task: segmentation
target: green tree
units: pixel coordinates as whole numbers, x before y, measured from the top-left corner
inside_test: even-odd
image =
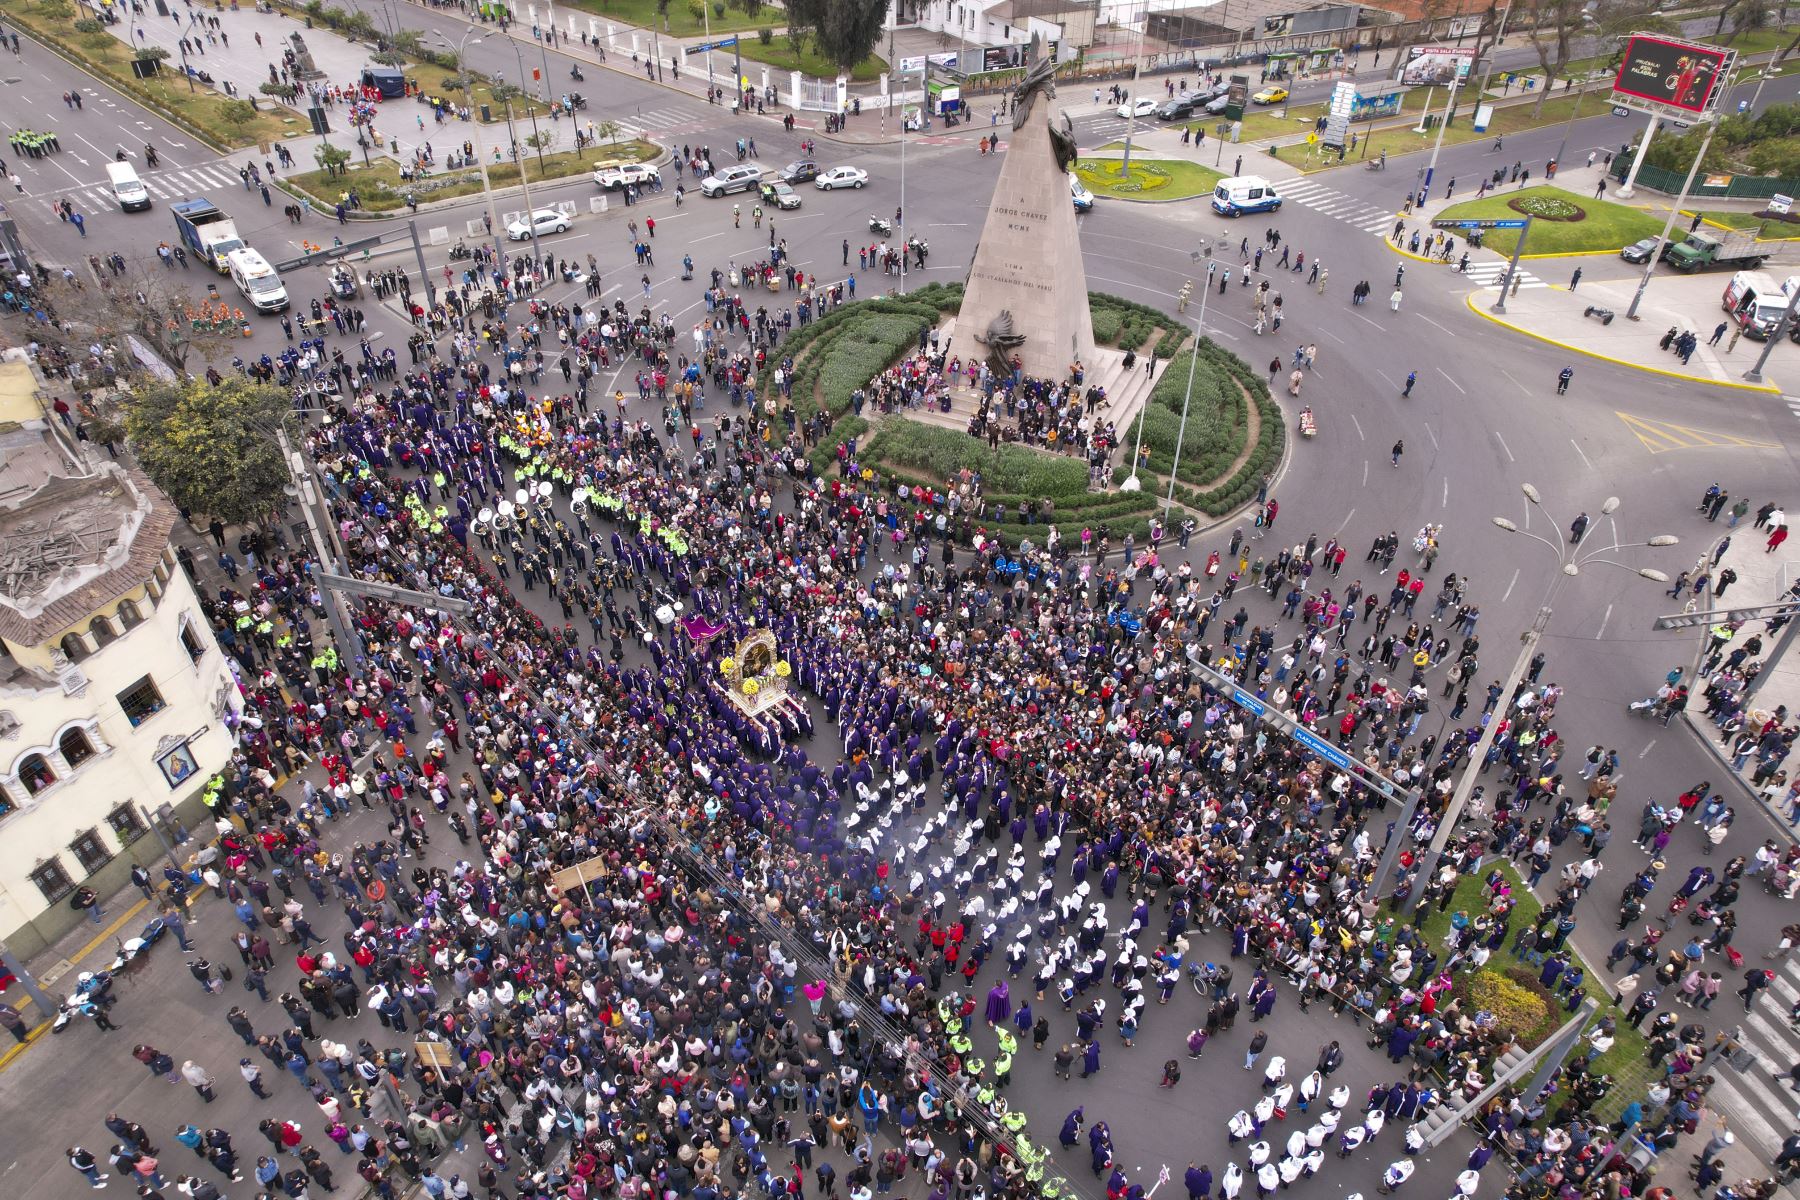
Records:
[[[610,143],[616,143],[622,127],[618,121],[609,119],[596,122],[595,131],[597,137]]]
[[[326,143],[322,143],[315,149],[314,156],[319,165],[326,173],[328,177],[335,177],[343,171],[351,156],[348,150]]]
[[[764,6],[762,0],[735,0],[736,5],[749,17],[754,18],[759,14]]]
[[[790,25],[800,25],[811,32],[813,44],[819,54],[845,74],[868,57],[880,40],[887,7],[886,0],[792,0],[787,6]]]
[[[220,119],[235,129],[240,129],[254,119],[257,111],[249,101],[241,100],[227,100],[218,109]]]
[[[184,383],[156,383],[143,387],[126,414],[126,428],[132,448],[146,473],[179,505],[235,525],[263,520],[278,506],[288,475],[272,431],[290,408],[283,389],[231,375],[216,387],[201,379]]]

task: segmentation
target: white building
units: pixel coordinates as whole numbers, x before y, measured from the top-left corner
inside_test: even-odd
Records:
[[[1034,35],[1041,36],[1047,44],[1057,44],[1071,51],[1092,44],[1096,10],[1094,0],[891,0],[887,25],[912,24],[925,31],[943,34],[948,40],[943,49],[1027,46]]]
[[[16,955],[30,956],[83,919],[65,900],[83,882],[105,897],[127,884],[131,862],[144,862],[159,878],[163,846],[151,823],[196,818],[200,789],[227,764],[236,740],[226,720],[241,704],[233,676],[168,541],[176,509],[146,478],[100,456],[90,459],[40,402],[39,379],[27,362],[0,361],[0,937]]]

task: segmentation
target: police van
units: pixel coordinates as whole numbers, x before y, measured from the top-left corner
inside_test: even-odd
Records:
[[[1217,185],[1211,201],[1212,208],[1221,215],[1236,216],[1261,212],[1272,212],[1279,209],[1283,200],[1269,180],[1258,176],[1238,176],[1221,180]]]
[[[288,308],[289,299],[278,273],[256,250],[247,247],[232,251],[228,256],[229,272],[234,283],[254,309],[270,314]]]

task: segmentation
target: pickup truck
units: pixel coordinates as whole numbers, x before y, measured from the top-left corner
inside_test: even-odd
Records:
[[[204,199],[196,199],[175,202],[169,206],[182,240],[199,256],[200,260],[222,274],[230,273],[229,257],[231,252],[246,247],[231,220],[211,202]]]
[[[593,181],[599,187],[606,190],[621,190],[628,185],[650,186],[660,177],[657,169],[650,164],[627,163],[602,164],[593,172]]]
[[[1762,265],[1770,253],[1758,242],[1757,230],[1695,230],[1681,243],[1669,246],[1663,257],[1675,269],[1688,272],[1711,266],[1753,270]]]

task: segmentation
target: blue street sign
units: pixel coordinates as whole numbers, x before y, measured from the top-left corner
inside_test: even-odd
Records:
[[[1266,704],[1254,695],[1240,688],[1234,687],[1232,696],[1234,703],[1250,711],[1259,718],[1266,713]]]
[[[1352,761],[1348,755],[1325,739],[1303,727],[1296,727],[1293,731],[1293,737],[1302,745],[1306,747],[1328,763],[1341,769],[1347,769]]]

